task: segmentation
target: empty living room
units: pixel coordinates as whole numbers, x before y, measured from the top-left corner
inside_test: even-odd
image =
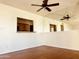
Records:
[[[0,59],[79,59],[79,0],[0,0]]]

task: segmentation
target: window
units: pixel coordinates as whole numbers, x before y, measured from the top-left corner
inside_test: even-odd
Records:
[[[18,17],[17,18],[17,31],[20,32],[18,31],[23,32],[33,32],[33,21],[31,20],[26,19]]]
[[[64,31],[64,25],[63,24],[59,26],[61,26],[61,31]]]
[[[56,25],[54,24],[50,24],[50,32],[54,32],[57,31]]]

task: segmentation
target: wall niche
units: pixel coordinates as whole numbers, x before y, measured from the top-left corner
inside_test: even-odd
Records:
[[[33,26],[34,28],[33,24],[33,20],[24,19],[24,18],[17,17],[17,32],[33,32]]]

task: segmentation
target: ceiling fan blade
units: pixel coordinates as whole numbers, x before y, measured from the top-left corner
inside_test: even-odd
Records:
[[[48,0],[44,0],[43,3],[45,5],[47,5]]]
[[[61,19],[59,20],[63,20],[65,19]]]
[[[46,7],[44,8],[50,12],[52,10],[50,8]]]
[[[32,4],[30,5],[35,6],[41,6],[43,5]]]
[[[44,8],[41,8],[36,11],[38,12]]]
[[[58,6],[59,4],[60,3],[56,3],[47,5],[49,7],[54,6]]]

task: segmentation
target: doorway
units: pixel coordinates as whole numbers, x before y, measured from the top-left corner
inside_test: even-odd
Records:
[[[55,24],[50,24],[50,32],[56,32],[57,30],[57,28]]]
[[[64,31],[64,25],[63,24],[59,26],[61,26],[61,31]]]

